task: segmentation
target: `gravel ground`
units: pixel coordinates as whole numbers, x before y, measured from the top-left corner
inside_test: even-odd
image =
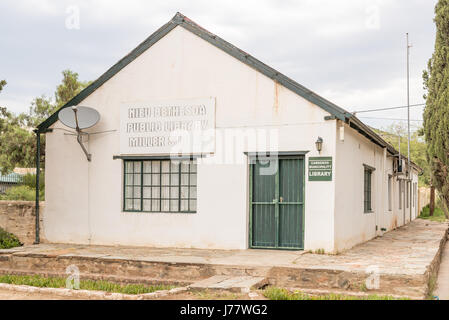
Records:
[[[0,300],[74,300],[74,298],[70,297],[61,296],[53,294],[33,293],[18,292],[10,290],[0,289]]]

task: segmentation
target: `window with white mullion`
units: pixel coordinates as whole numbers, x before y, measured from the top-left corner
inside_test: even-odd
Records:
[[[161,212],[196,212],[196,160],[190,160],[172,161],[168,160],[124,160],[124,211]]]

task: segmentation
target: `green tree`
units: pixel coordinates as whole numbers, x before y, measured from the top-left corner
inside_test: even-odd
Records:
[[[446,216],[449,217],[448,213],[449,203],[449,98],[449,0],[439,0],[435,8],[436,38],[434,52],[428,64],[428,70],[423,72],[424,87],[427,91],[426,97],[426,106],[424,112],[424,132],[427,145],[427,157],[431,170],[431,182],[439,192],[442,201],[446,207],[445,212]]]
[[[62,106],[79,93],[86,87],[91,83],[89,82],[82,82],[78,80],[78,73],[74,72],[70,70],[65,70],[62,72],[63,76],[62,84],[58,85],[55,93],[56,107],[58,108]]]
[[[0,92],[1,92],[3,88],[7,83],[5,80],[0,80]]]
[[[15,122],[8,119],[4,130],[0,134],[0,149],[2,150],[0,156],[0,167],[3,174],[10,172],[16,167],[34,167],[34,157],[36,150],[35,145],[35,141],[32,131],[10,123]]]
[[[61,84],[57,86],[54,99],[43,95],[32,100],[29,113],[23,113],[16,115],[9,111],[4,107],[0,107],[0,169],[3,174],[11,171],[16,167],[35,167],[36,144],[33,129],[52,114],[60,107],[66,103],[90,83],[78,81],[78,74],[69,70],[64,70]],[[41,137],[41,157],[45,157],[45,137]],[[6,84],[3,79],[0,83],[0,93]]]
[[[50,98],[44,95],[34,98],[31,103],[28,114],[23,113],[19,115],[21,121],[25,123],[27,127],[35,128],[43,121],[56,111],[58,107],[53,101],[51,97]]]
[[[88,82],[79,81],[78,77],[79,77],[78,73],[69,70],[65,70],[62,72],[63,78],[60,85],[58,85],[55,91],[54,100],[50,97],[43,95],[34,99],[31,104],[28,114],[21,114],[20,116],[22,121],[25,122],[28,127],[34,128],[50,116],[86,87],[91,83]]]
[[[410,142],[410,154],[411,160],[424,170],[419,177],[419,181],[420,185],[430,185],[430,167],[427,161],[426,154],[426,143],[421,134],[421,129],[412,132]],[[374,129],[380,135],[397,150],[400,150],[401,154],[407,156],[407,128],[401,124],[394,124],[381,130]],[[399,146],[399,138],[400,140],[400,149]]]
[[[0,107],[0,171],[4,174],[13,170],[15,166],[23,166],[29,164],[35,151],[31,130],[24,127],[20,117],[15,116],[13,113],[8,111],[6,107]],[[1,90],[6,85],[6,81],[1,81]]]

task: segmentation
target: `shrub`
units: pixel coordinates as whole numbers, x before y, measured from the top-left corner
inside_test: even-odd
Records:
[[[36,190],[26,185],[22,185],[13,187],[7,189],[4,195],[0,195],[0,200],[25,201],[34,201],[36,196]],[[44,189],[40,189],[40,194],[39,198],[42,202],[45,198],[45,193]]]
[[[5,231],[4,229],[0,228],[0,249],[7,249],[15,247],[22,246],[22,244],[18,238],[14,235],[10,233]]]
[[[423,219],[426,219],[434,221],[444,222],[446,219],[444,212],[441,208],[436,205],[435,207],[434,214],[433,216],[430,216],[430,206],[428,205],[426,205],[422,210],[419,217]]]
[[[33,189],[37,188],[36,187],[36,174],[27,174],[23,176],[23,185],[25,185]],[[44,172],[41,172],[40,176],[39,185],[40,190],[43,190],[45,187],[45,179]]]

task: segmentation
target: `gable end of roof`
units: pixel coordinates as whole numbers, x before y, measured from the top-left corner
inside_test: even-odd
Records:
[[[127,55],[115,64],[96,80],[74,97],[38,126],[36,131],[43,134],[47,128],[57,121],[58,112],[62,109],[77,105],[81,102],[111,78],[167,34],[177,26],[179,25],[249,66],[301,96],[312,103],[320,107],[338,119],[345,121],[349,115],[345,110],[325,99],[274,69],[265,64],[247,53],[203,28],[178,12],[171,20],[156,31]]]

